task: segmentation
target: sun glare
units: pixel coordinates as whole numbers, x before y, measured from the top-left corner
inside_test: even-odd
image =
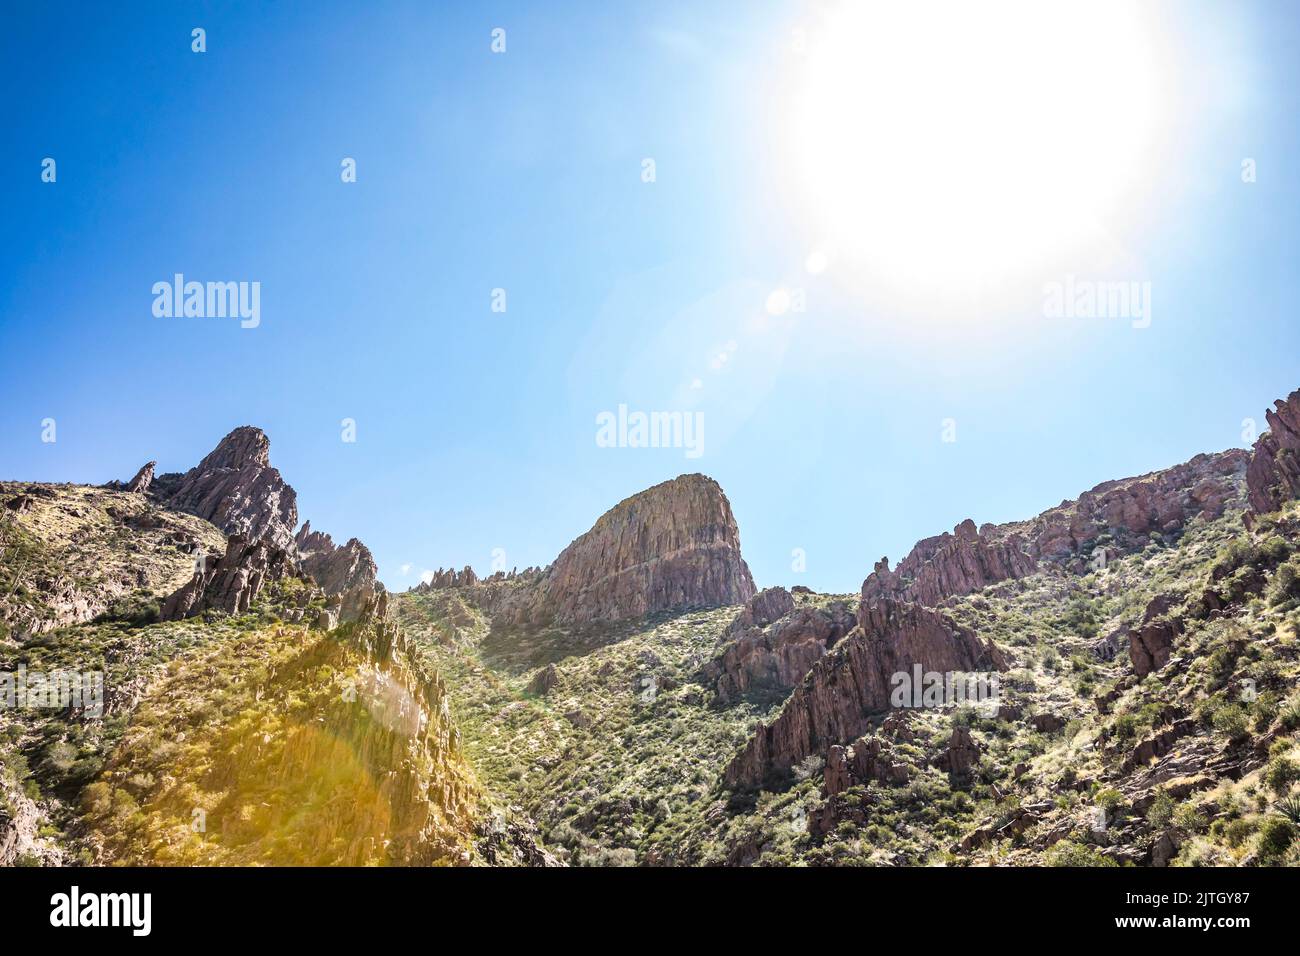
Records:
[[[1156,129],[1161,121],[1160,71],[1153,41],[1138,4],[1049,2],[922,2],[848,2],[828,8],[803,31],[780,116],[780,135],[791,175],[792,199],[812,237],[834,262],[904,283],[994,282],[1027,272],[1048,258],[1121,231],[1134,214],[1134,193],[1151,171]]]

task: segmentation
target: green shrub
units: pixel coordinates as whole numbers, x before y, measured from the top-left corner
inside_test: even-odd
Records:
[[[1239,818],[1227,822],[1223,828],[1224,836],[1229,845],[1235,848],[1242,845],[1256,829],[1256,822],[1246,818]]]
[[[1286,757],[1278,756],[1268,762],[1263,776],[1265,784],[1273,791],[1279,795],[1285,793],[1293,782],[1300,779],[1300,768],[1292,761]]]
[[[1296,833],[1296,826],[1290,820],[1280,816],[1269,816],[1260,827],[1258,847],[1261,856],[1267,859],[1274,859],[1285,854],[1294,841]]]
[[[1157,793],[1148,809],[1147,816],[1148,822],[1153,828],[1162,829],[1168,826],[1174,814],[1175,804],[1171,796],[1166,791],[1162,790]]]
[[[1240,704],[1229,704],[1218,707],[1213,713],[1212,722],[1214,729],[1222,733],[1235,743],[1249,737],[1249,719],[1245,710]]]
[[[1275,606],[1283,604],[1300,597],[1300,573],[1294,563],[1288,563],[1279,567],[1273,578],[1268,591],[1268,601]]]
[[[1056,867],[1116,867],[1120,865],[1113,859],[1104,855],[1094,848],[1072,841],[1062,841],[1049,850],[1046,856],[1048,865]]]

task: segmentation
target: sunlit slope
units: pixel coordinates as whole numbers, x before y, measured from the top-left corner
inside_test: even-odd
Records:
[[[82,794],[86,820],[102,837],[105,862],[128,864],[235,865],[420,865],[467,862],[477,795],[436,684],[413,672],[391,646],[392,634],[369,626],[326,633],[294,626],[261,627],[174,662],[140,707],[102,776]]]

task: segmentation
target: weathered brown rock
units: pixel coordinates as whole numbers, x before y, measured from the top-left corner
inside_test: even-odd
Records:
[[[762,628],[791,612],[796,607],[792,595],[782,587],[771,587],[763,590],[754,595],[727,628],[726,634],[742,633],[752,628]]]
[[[1043,733],[1055,733],[1066,726],[1067,720],[1056,713],[1044,712],[1032,715],[1029,719],[1029,724],[1037,731]]]
[[[823,773],[824,786],[828,796],[833,796],[853,786],[871,783],[899,785],[908,782],[911,770],[908,762],[895,752],[888,741],[877,735],[863,736],[848,746],[835,745],[829,749]]]
[[[947,597],[967,594],[999,581],[1026,576],[1035,569],[1036,563],[1026,552],[1025,542],[1016,534],[999,541],[978,531],[972,520],[968,519],[957,525],[952,534],[947,533],[920,541],[894,571],[889,570],[887,558],[883,558],[863,584],[863,601],[872,602],[886,596],[919,602],[934,607]]]
[[[809,673],[771,724],[760,725],[754,736],[723,772],[728,786],[755,786],[772,774],[783,772],[810,755],[859,736],[868,729],[872,716],[889,709],[893,674],[911,673],[916,664],[925,672],[969,672],[1006,668],[1006,660],[996,646],[977,637],[975,633],[920,605],[885,599],[859,609],[858,626],[811,668]]]
[[[173,476],[160,476],[160,485],[168,489],[167,502],[171,507],[205,518],[226,533],[265,541],[268,546],[287,552],[294,549],[294,528],[297,523],[296,492],[283,481],[278,470],[269,465],[269,440],[259,428],[243,426],[229,433],[208,456],[178,479]]]
[[[1153,759],[1170,752],[1178,740],[1196,732],[1197,726],[1196,721],[1191,718],[1185,718],[1176,721],[1140,741],[1123,761],[1120,770],[1125,773],[1144,766]]]
[[[1148,604],[1141,624],[1129,632],[1129,644],[1130,658],[1137,676],[1142,677],[1165,666],[1171,658],[1174,641],[1183,629],[1183,622],[1180,616],[1166,616],[1178,600],[1173,595],[1159,595]]]
[[[1300,496],[1300,390],[1296,390],[1287,399],[1275,401],[1275,409],[1265,412],[1270,431],[1256,441],[1247,473],[1248,496],[1252,511],[1261,514],[1277,511],[1284,503]]]
[[[245,613],[264,585],[270,580],[283,576],[290,566],[290,558],[286,553],[265,540],[251,541],[237,533],[228,539],[225,555],[217,559],[205,558],[190,581],[168,597],[163,604],[160,615],[162,620],[178,620],[196,615],[210,609],[236,615]]]
[[[982,749],[965,727],[954,727],[947,746],[935,761],[935,765],[941,769],[958,777],[968,775],[978,762]]]
[[[147,492],[153,480],[156,461],[150,461],[145,464],[127,484],[125,488],[126,492],[143,493]]]
[[[1120,549],[1145,543],[1143,538],[1153,532],[1176,532],[1194,517],[1214,518],[1220,516],[1228,505],[1242,500],[1248,454],[1239,448],[1220,453],[1198,455],[1187,462],[1142,476],[1105,482],[1082,494],[1077,501],[1067,501],[1027,522],[1000,526],[999,531],[1016,531],[1030,540],[1030,555],[1042,559],[1064,559],[1107,531],[1112,532]]]
[[[537,671],[527,687],[528,692],[538,696],[545,696],[557,685],[559,677],[558,671],[554,663],[550,663]]]
[[[752,577],[740,553],[738,528],[725,495],[714,480],[695,473],[662,483],[621,502],[600,518],[593,527],[564,550],[537,584],[518,594],[497,612],[498,622],[517,625],[568,624],[615,621],[667,609],[746,603],[755,593]]]

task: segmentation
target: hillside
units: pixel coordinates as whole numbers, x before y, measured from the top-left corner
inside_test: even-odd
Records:
[[[296,519],[291,491],[268,464],[265,435],[239,429],[179,483],[162,476],[103,487],[7,483],[0,487],[0,673],[12,702],[0,710],[0,864],[366,865],[549,862],[528,836],[527,825],[493,808],[463,756],[440,676],[415,659],[390,615],[367,550],[354,540],[343,548],[303,528],[303,557],[283,530]],[[251,491],[269,489],[282,506],[268,509]],[[221,528],[187,510],[205,511]],[[231,457],[234,445],[252,452]]]
[[[484,786],[518,804],[537,821],[548,844],[571,863],[592,865],[977,864],[1295,864],[1300,715],[1300,508],[1287,493],[1277,513],[1258,515],[1249,502],[1260,497],[1247,471],[1288,485],[1294,446],[1281,424],[1300,404],[1300,393],[1269,416],[1275,430],[1255,451],[1204,455],[1163,472],[1104,484],[1035,518],[1003,526],[965,524],[920,544],[894,571],[882,560],[855,596],[768,589],[746,604],[662,612],[591,629],[550,622],[528,628],[494,610],[528,602],[537,580],[447,578],[396,597],[397,617],[430,661],[447,675],[452,708]],[[988,672],[999,678],[990,706],[892,706],[887,679],[913,662],[938,672]]]
[[[130,481],[94,486],[3,483],[0,495],[0,864],[369,865],[1028,865],[1297,865],[1300,849],[1300,391],[1278,403],[1254,449],[1208,454],[1154,473],[1106,482],[1037,516],[999,526],[968,521],[920,542],[895,565],[882,557],[855,594],[816,594],[804,586],[755,588],[723,488],[704,475],[684,475],[618,502],[546,567],[490,574],[441,570],[402,595],[385,591],[368,547],[298,524],[296,494],[269,462],[269,441],[257,428],[236,428],[195,469],[155,477],[151,461]]]

